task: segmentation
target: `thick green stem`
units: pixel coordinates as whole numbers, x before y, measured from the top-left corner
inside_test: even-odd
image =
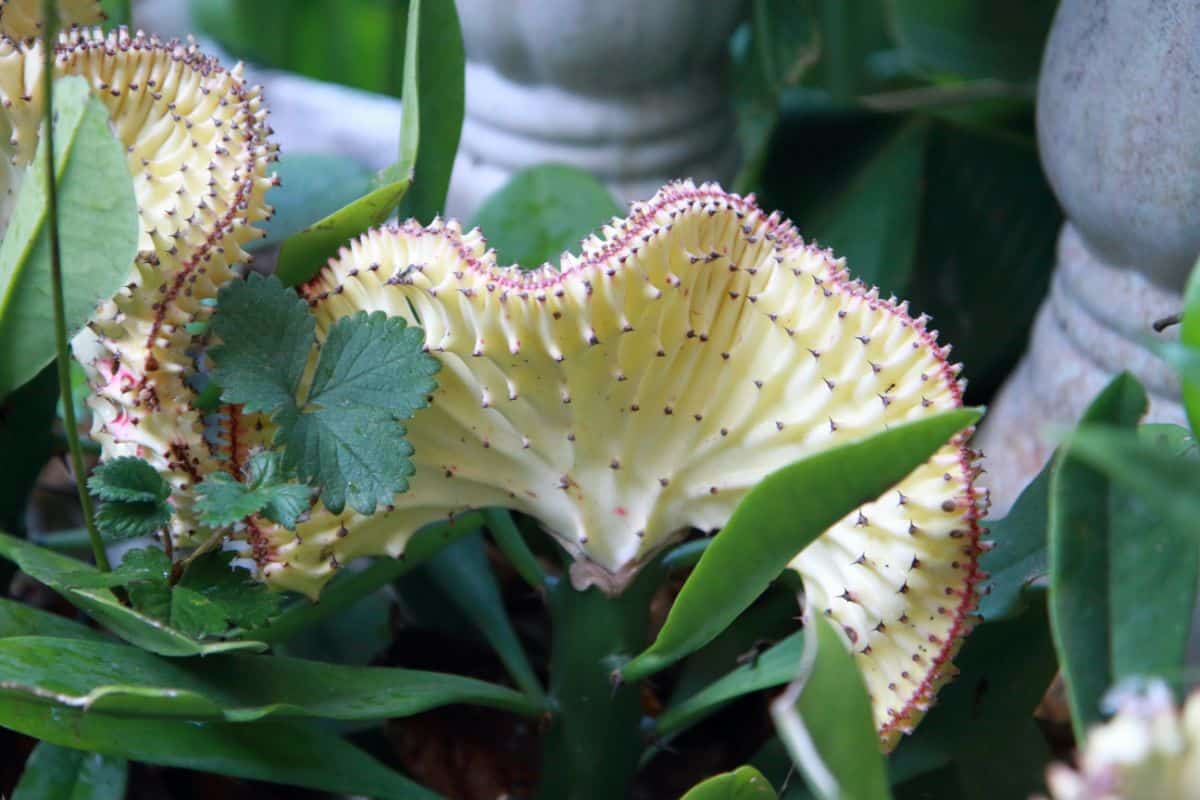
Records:
[[[95,525],[91,499],[86,486],[86,469],[74,409],[70,372],[70,353],[67,340],[58,216],[57,187],[54,160],[54,113],[53,104],[54,48],[51,43],[57,39],[57,8],[54,0],[44,0],[45,36],[43,75],[43,91],[46,101],[45,147],[48,232],[50,251],[51,281],[56,347],[56,361],[62,404],[64,426],[85,527],[88,533],[97,567],[102,571],[111,570],[103,542]]]
[[[645,647],[648,637],[648,612],[651,599],[663,576],[660,564],[650,564],[620,597],[610,598],[594,587],[580,593],[563,580],[551,584],[548,597],[554,630],[550,666],[550,692],[557,711],[543,745],[541,783],[537,797],[541,800],[609,800],[628,797],[643,745],[640,729],[642,710],[638,684],[613,685],[612,677],[620,664]]]

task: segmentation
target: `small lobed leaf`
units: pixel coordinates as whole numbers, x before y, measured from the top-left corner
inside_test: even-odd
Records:
[[[222,633],[229,627],[224,610],[199,592],[185,586],[175,586],[171,592],[170,615],[170,625],[186,635],[197,639]]]
[[[277,613],[281,596],[269,590],[261,583],[253,579],[247,571],[233,566],[234,552],[222,551],[207,554],[195,560],[189,567],[174,592],[178,593],[181,589],[204,598],[220,612],[222,619],[242,628],[252,628],[263,624]],[[222,625],[216,632],[222,631],[228,626]],[[189,596],[188,603],[194,603],[195,599]]]
[[[245,281],[234,281],[221,289],[218,299],[218,307],[211,324],[212,331],[222,342],[210,351],[214,362],[213,380],[222,387],[222,398],[225,402],[242,404],[248,412],[276,413],[294,407],[296,393],[314,341],[315,322],[303,300],[285,288],[278,278],[251,273]]]
[[[197,488],[196,509],[203,524],[216,528],[229,526],[259,512],[267,504],[265,499],[227,473],[216,473],[207,477]]]
[[[202,522],[213,527],[225,527],[258,513],[293,530],[301,515],[309,509],[311,497],[310,489],[304,485],[286,482],[289,478],[282,466],[282,455],[275,452],[266,451],[255,454],[246,466],[246,483],[239,482],[227,473],[215,473],[204,480],[197,489],[197,508]]]
[[[440,366],[438,361],[423,351],[424,337],[419,329],[408,327],[402,318],[363,312],[336,321],[323,344],[307,400],[303,407],[286,410],[275,418],[280,427],[277,440],[285,445],[284,467],[322,488],[321,500],[332,512],[340,514],[347,502],[362,514],[372,514],[378,504],[389,504],[396,493],[408,490],[407,477],[413,473],[412,449],[405,438],[405,429],[397,423],[427,405],[427,396],[437,386],[432,377]]]
[[[171,488],[154,467],[142,459],[130,456],[125,456],[108,461],[97,466],[88,481],[88,487],[92,494],[105,501],[155,502],[165,500],[170,496]]]
[[[112,542],[152,535],[169,524],[171,517],[170,505],[162,501],[158,503],[110,501],[101,505],[95,516],[96,525],[106,540]]]

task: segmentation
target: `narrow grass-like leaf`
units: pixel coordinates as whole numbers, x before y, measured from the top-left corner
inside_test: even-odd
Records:
[[[796,681],[772,705],[772,716],[779,734],[813,794],[820,800],[885,800],[890,797],[884,759],[880,751],[872,715],[871,702],[854,659],[828,621],[821,614],[807,614],[808,640]]]
[[[138,227],[137,206],[131,179],[125,160],[125,148],[110,129],[106,106],[91,96],[87,82],[78,77],[64,77],[54,83],[56,186],[67,333],[76,331],[96,308],[98,301],[113,294],[128,279],[137,250]],[[55,356],[54,315],[48,278],[50,256],[45,147],[44,139],[23,179],[0,248],[0,399],[34,377]]]
[[[345,666],[290,658],[234,655],[210,656],[202,660],[165,659],[123,644],[43,637],[11,637],[0,640],[0,694],[121,716],[180,717],[196,720],[254,721],[268,716],[373,719],[407,716],[454,703],[480,705],[533,715],[543,708],[512,689],[457,675],[390,668]]]
[[[316,789],[341,794],[365,795],[382,800],[439,800],[439,796],[401,776],[338,737],[314,726],[293,721],[244,724],[124,718],[48,705],[41,702],[12,698],[0,705],[0,726],[66,747],[155,764]]]
[[[121,800],[125,797],[128,767],[124,759],[67,748],[41,741],[35,748],[27,760],[19,783],[12,796],[12,800]]]
[[[659,671],[707,643],[744,611],[809,543],[855,508],[876,498],[925,461],[955,433],[979,419],[979,410],[958,409],[919,421],[902,424],[868,438],[810,456],[769,475],[747,494],[700,560],[680,591],[654,644],[620,669],[625,680],[637,680]]]
[[[775,800],[778,796],[768,780],[757,770],[749,766],[742,766],[733,771],[712,777],[695,786],[686,793],[681,800]]]
[[[534,701],[545,702],[545,694],[505,609],[499,586],[489,564],[482,534],[473,534],[451,543],[433,558],[426,567],[434,581],[453,603],[475,626],[493,648],[515,683]]]
[[[660,737],[672,736],[685,729],[718,710],[730,701],[746,694],[783,685],[794,679],[804,646],[804,632],[797,631],[750,662],[739,667],[678,704],[668,708],[655,722],[655,734]]]
[[[73,605],[87,613],[108,630],[130,643],[160,655],[177,657],[237,651],[262,651],[267,645],[258,641],[201,642],[174,629],[154,618],[123,605],[110,590],[101,588],[74,588],[69,581],[71,574],[100,572],[88,564],[4,534],[0,532],[0,557],[14,562],[25,572],[52,589]]]

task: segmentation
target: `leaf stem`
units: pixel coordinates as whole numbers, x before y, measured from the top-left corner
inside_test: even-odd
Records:
[[[54,126],[53,89],[55,42],[57,35],[57,9],[54,0],[44,0],[45,37],[43,42],[44,58],[42,81],[46,105],[45,151],[52,297],[53,304],[56,348],[56,361],[63,411],[63,421],[84,523],[88,534],[97,567],[103,572],[112,571],[105,548],[95,523],[91,499],[86,486],[86,468],[74,410],[70,372],[70,353],[67,338],[63,284],[61,251],[58,220],[57,186],[54,157]]]

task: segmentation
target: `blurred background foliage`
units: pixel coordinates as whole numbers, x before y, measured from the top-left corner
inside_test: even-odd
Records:
[[[796,222],[802,234],[846,257],[854,276],[911,301],[913,308],[930,314],[944,341],[951,342],[969,380],[968,402],[985,402],[993,395],[1024,349],[1033,316],[1045,292],[1061,217],[1037,159],[1033,105],[1041,52],[1056,6],[1055,0],[1029,0],[1016,4],[979,3],[975,0],[745,0],[745,20],[730,42],[729,88],[737,108],[745,164],[734,188],[757,193],[764,208],[778,209]],[[402,0],[190,0],[199,30],[217,40],[234,55],[259,64],[376,92],[399,96],[405,4]],[[502,259],[529,266],[555,259],[612,212],[613,205],[578,171],[556,167],[520,175],[471,222],[482,223]],[[275,197],[280,209],[270,243],[338,207],[370,179],[360,167],[334,157],[286,153],[279,169],[289,189]],[[344,193],[333,182],[339,176],[348,178]]]

